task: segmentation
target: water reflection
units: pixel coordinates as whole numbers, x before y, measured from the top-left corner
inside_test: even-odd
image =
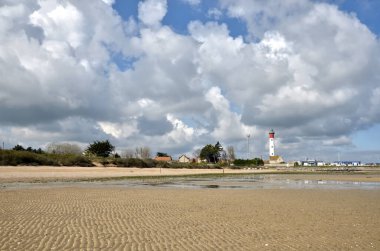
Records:
[[[363,189],[367,190],[374,189],[380,189],[380,182],[337,181],[336,180],[308,179],[307,175],[298,176],[296,175],[291,176],[278,174],[264,174],[262,175],[254,174],[242,175],[215,177],[168,177],[146,178],[103,181],[81,182],[58,182],[36,183],[14,183],[2,184],[1,189],[15,189],[38,188],[65,187],[71,187],[75,186],[84,187],[108,187],[131,188],[170,188],[193,189],[282,189]]]
[[[125,186],[150,187],[183,188],[198,189],[380,189],[380,182],[374,182],[341,181],[327,180],[319,180],[291,178],[287,178],[282,175],[249,175],[234,177],[233,176],[209,178],[177,178],[173,177],[168,180],[159,181],[159,180],[140,182],[127,180],[119,183],[119,185]]]

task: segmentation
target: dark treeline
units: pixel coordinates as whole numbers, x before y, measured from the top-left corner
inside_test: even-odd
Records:
[[[154,168],[152,167],[173,168],[207,169],[212,168],[221,168],[225,165],[221,164],[212,165],[205,163],[189,163],[167,162],[161,162],[153,159],[129,158],[124,158],[112,156],[108,157],[89,156],[73,154],[37,153],[32,151],[20,150],[0,150],[0,166],[16,166],[20,165],[31,166],[77,166],[88,167],[95,166],[94,162],[106,166],[125,167]]]
[[[4,166],[6,165],[15,166],[20,165],[41,166],[45,165],[46,166],[93,166],[92,161],[88,158],[84,156],[72,154],[51,154],[42,152],[38,152],[22,150],[0,150],[0,165]]]
[[[189,163],[181,163],[174,161],[164,162],[155,160],[150,157],[149,148],[145,147],[140,148],[136,148],[136,152],[134,156],[130,154],[126,154],[122,157],[115,151],[115,147],[107,140],[103,141],[95,141],[87,146],[86,151],[82,151],[79,146],[67,143],[52,143],[48,145],[45,152],[41,148],[35,149],[29,147],[25,148],[18,144],[10,150],[0,150],[0,165],[16,166],[18,165],[41,166],[82,166],[89,167],[97,165],[121,167],[131,167],[150,168],[154,167],[173,168],[191,168],[195,169],[222,168],[228,166],[235,168],[240,168],[244,166],[259,166],[264,164],[262,159],[257,158],[249,160],[234,159],[234,150],[230,148],[227,155],[218,141],[216,145],[207,145],[199,151],[199,157],[204,160],[199,163],[194,160]],[[166,153],[158,152],[157,155],[159,157],[170,156]]]

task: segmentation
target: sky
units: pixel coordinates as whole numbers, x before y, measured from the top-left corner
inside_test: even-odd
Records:
[[[156,0],[0,0],[0,139],[8,149],[17,144],[45,148],[49,143],[66,142],[77,144],[84,148],[96,140],[109,139],[119,153],[142,146],[149,146],[153,155],[157,152],[165,152],[175,157],[185,153],[191,157],[196,150],[219,141],[224,147],[233,146],[239,158],[268,157],[268,131],[273,128],[276,133],[276,153],[288,161],[310,159],[333,161],[338,159],[380,162],[380,15],[380,1],[374,0]]]

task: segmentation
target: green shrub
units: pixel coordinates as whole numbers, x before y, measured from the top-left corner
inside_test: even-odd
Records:
[[[128,163],[127,159],[123,158],[116,158],[118,159],[114,159],[113,164],[117,166],[118,167],[128,167]]]
[[[54,154],[38,153],[26,151],[6,150],[2,150],[0,153],[0,165],[10,165],[14,166],[19,165],[27,165],[34,166],[38,165],[55,166],[93,166],[92,162],[87,158],[83,156],[71,154]]]
[[[100,162],[103,166],[111,165],[109,164],[114,164],[114,161],[112,160],[110,160],[106,158],[102,158],[101,157]]]
[[[264,165],[264,163],[262,159],[258,158],[253,158],[255,159],[235,159],[233,163],[235,167],[236,166],[260,166]]]
[[[150,159],[143,159],[143,164],[144,162],[143,167],[149,168],[152,168],[156,166],[156,164],[154,160]]]
[[[244,166],[237,165],[233,164],[235,165],[232,165],[228,168],[233,169],[242,169],[243,167]]]
[[[128,160],[127,158],[127,163],[126,167],[144,167],[143,160],[138,158],[129,158]]]
[[[154,160],[150,159],[129,158],[128,158],[117,158],[113,159],[112,163],[119,167],[133,167],[146,168],[150,168],[155,167],[157,163]]]
[[[164,162],[162,167],[166,168],[181,169],[204,169],[221,168],[221,166],[220,164],[216,164],[198,163],[189,163],[171,162]]]
[[[5,151],[1,151],[1,164],[4,165],[21,165],[19,164],[28,165],[37,165],[41,163],[41,158],[38,158],[41,156],[35,156],[37,155],[30,152],[22,151],[18,151],[14,150],[10,151],[4,150]]]
[[[63,157],[60,164],[64,166],[76,166],[89,167],[93,166],[91,160],[83,156],[77,155],[67,155],[64,159]]]

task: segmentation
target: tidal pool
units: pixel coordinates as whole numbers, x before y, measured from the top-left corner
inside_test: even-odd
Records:
[[[106,186],[131,187],[140,187],[151,188],[155,187],[168,188],[193,189],[380,189],[380,182],[348,181],[325,179],[316,179],[310,175],[310,179],[308,179],[308,175],[304,175],[297,177],[297,175],[292,176],[279,174],[265,174],[263,175],[254,174],[250,175],[239,175],[220,177],[171,177],[135,180],[126,179],[126,180],[99,182],[95,182],[96,184]]]
[[[272,174],[252,174],[248,175],[244,175],[205,177],[156,177],[145,178],[141,177],[137,179],[133,178],[129,178],[118,180],[96,181],[81,181],[34,183],[12,183],[2,184],[1,189],[16,189],[39,188],[64,187],[108,187],[131,188],[165,188],[188,189],[363,189],[367,190],[372,189],[380,189],[380,182],[351,181],[333,180],[327,174],[325,177],[329,177],[325,179],[321,176],[316,177],[312,175],[294,175]]]

